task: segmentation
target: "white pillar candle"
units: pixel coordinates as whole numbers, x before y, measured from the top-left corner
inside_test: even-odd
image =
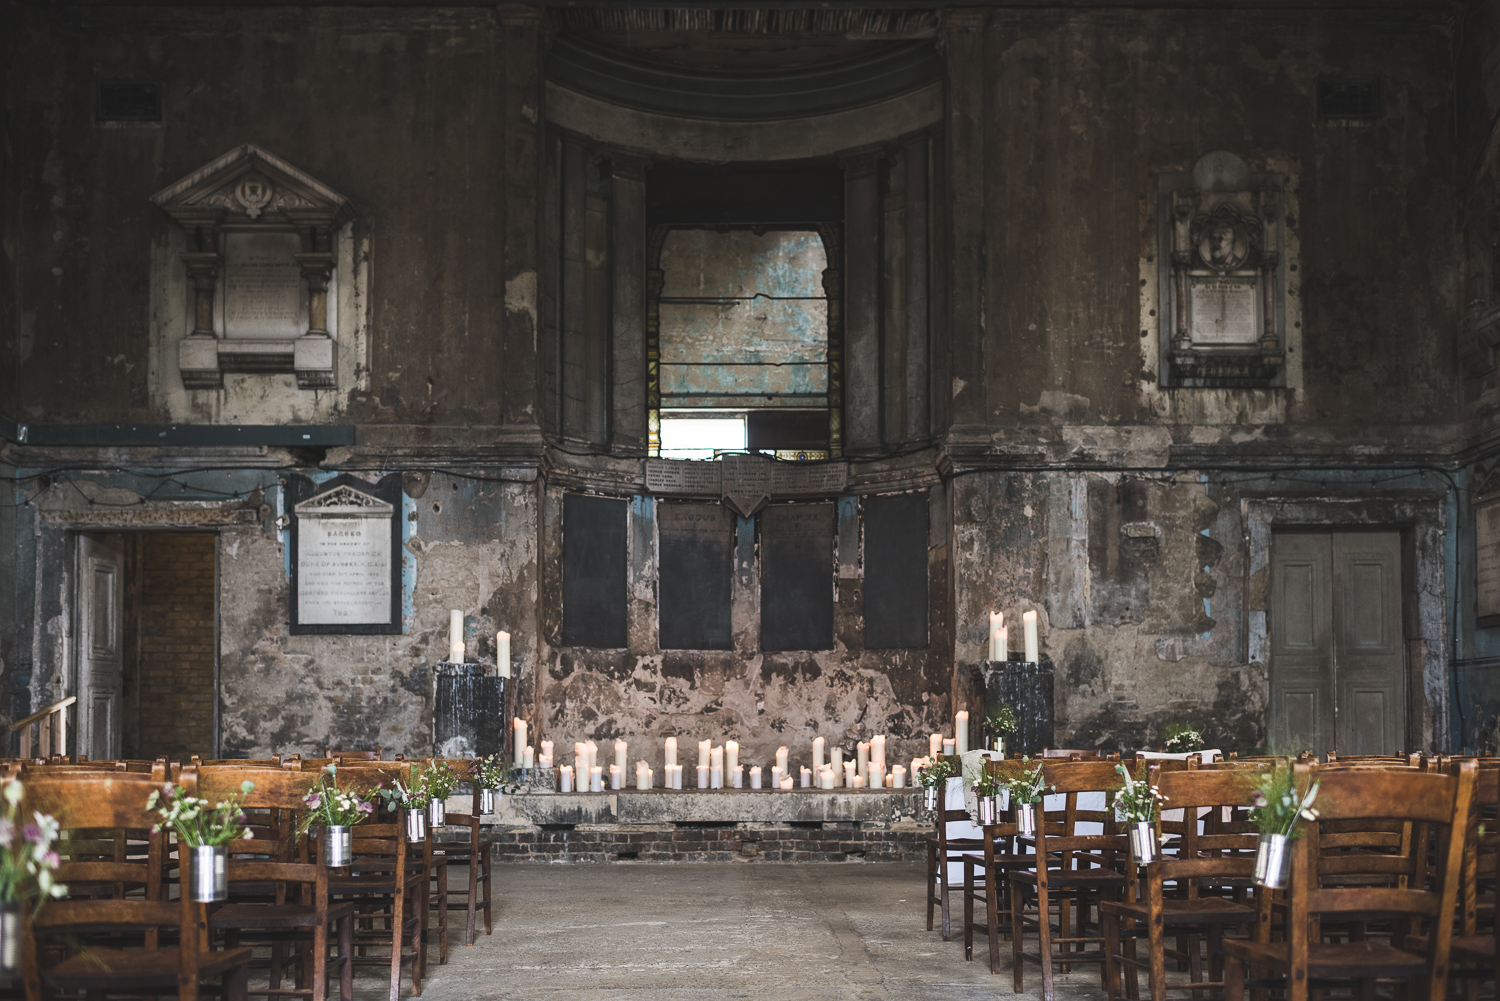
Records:
[[[870,746],[868,742],[858,742],[856,746],[856,775],[868,777],[869,769],[869,750]]]
[[[592,740],[587,740],[585,745],[589,760],[589,765],[591,768],[598,765],[598,746],[596,742]]]
[[[710,760],[712,744],[711,740],[702,740],[698,742],[699,754],[698,765],[702,767],[708,767],[712,764]]]
[[[620,766],[616,764],[609,765],[610,785],[610,790],[621,790],[622,780],[622,770]]]
[[[645,791],[651,788],[650,783],[650,771],[648,763],[642,759],[636,766],[636,789]]]
[[[588,764],[586,750],[581,742],[575,742],[573,746],[573,766],[575,774],[579,779],[586,778]]]
[[[899,789],[905,788],[907,771],[903,766],[895,765],[892,770],[892,788]]]
[[[589,792],[603,792],[603,783],[602,768],[599,766],[591,766],[589,770]]]
[[[932,733],[929,739],[929,756],[935,757],[942,753],[943,739],[941,733]]]
[[[998,630],[998,649],[999,655],[998,659],[1002,661],[1008,661],[1008,626],[1001,626]]]
[[[782,746],[777,749],[775,757],[776,765],[783,773],[787,773],[788,767],[789,750],[786,746]]]
[[[1037,628],[1037,614],[1035,610],[1028,610],[1023,613],[1024,644],[1025,660],[1029,663],[1039,662],[1039,652]]]
[[[665,738],[664,763],[667,766],[675,766],[677,763],[677,740],[675,736],[670,736]]]
[[[449,662],[454,663],[463,663],[465,659],[465,645],[463,637],[463,612],[458,609],[451,609],[450,614],[449,645]]]
[[[789,791],[793,789],[793,778],[789,775],[787,775],[782,778],[780,787],[782,791]]]
[[[725,762],[725,755],[723,746],[711,748],[710,757],[708,764],[711,769],[718,769],[722,772]]]
[[[529,770],[535,767],[534,747],[528,744],[524,749],[522,764],[523,769]]]
[[[497,633],[497,673],[500,678],[511,678],[511,672],[510,633],[502,630]]]
[[[554,765],[553,755],[543,754],[537,760],[537,767],[541,769],[551,769]]]
[[[683,790],[683,780],[684,766],[676,764],[673,768],[673,788],[679,791]]]
[[[852,787],[857,790],[865,788],[866,782],[865,777],[858,775],[854,775],[853,778]]]
[[[961,754],[969,751],[969,711],[961,710],[955,714],[955,747],[956,753]]]
[[[543,740],[541,743],[541,755],[551,760],[554,756],[554,742],[550,740]]]
[[[803,766],[800,769],[800,788],[812,788],[812,771],[809,767]]]
[[[709,773],[709,787],[712,789],[722,789],[724,786],[724,776],[722,766],[710,766]]]
[[[814,738],[812,745],[813,767],[818,769],[824,764],[826,743],[824,737],[819,736]]]
[[[697,788],[703,790],[709,788],[710,768],[707,764],[697,766],[696,770],[697,782]]]
[[[573,791],[573,786],[574,770],[573,766],[565,765],[560,768],[560,792],[566,793]]]
[[[779,789],[780,786],[781,770],[778,766],[773,765],[771,769],[770,782],[772,789]]]
[[[726,772],[731,775],[735,775],[739,766],[739,745],[737,741],[729,740],[724,746],[726,763],[725,764]],[[738,788],[739,785],[737,781],[734,787]]]
[[[527,741],[527,721],[516,717],[513,721],[513,736],[514,762],[517,767],[523,766],[524,752]]]
[[[762,767],[753,765],[750,769],[750,788],[758,790],[762,788]]]
[[[826,765],[820,770],[820,788],[827,790],[831,790],[835,788],[835,779],[834,770],[830,767]]]
[[[834,774],[836,783],[841,779],[844,773],[844,763],[842,759],[843,751],[843,747],[834,747],[830,749],[829,765]]]
[[[743,788],[743,775],[744,771],[743,766],[736,764],[730,768],[729,774],[732,788],[738,789]]]
[[[870,747],[870,768],[884,775],[886,767],[886,751],[887,739],[885,734],[877,734],[872,739]]]
[[[857,764],[853,761],[843,763],[844,780],[842,785],[846,788],[854,788],[854,784],[856,765]]]
[[[615,767],[619,769],[623,772],[625,769],[625,765],[630,759],[630,745],[616,737],[615,742]]]
[[[955,752],[955,740],[946,738],[942,742],[942,748],[941,753],[944,755],[953,755]]]
[[[1001,660],[999,649],[999,631],[1003,626],[1003,612],[991,611],[989,617],[988,639],[989,637],[988,660],[995,661]]]

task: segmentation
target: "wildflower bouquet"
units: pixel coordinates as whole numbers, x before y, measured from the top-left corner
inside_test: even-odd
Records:
[[[35,899],[38,909],[47,899],[63,897],[68,888],[54,881],[61,862],[54,846],[59,834],[59,824],[52,816],[33,812],[32,822],[17,825],[24,795],[22,783],[16,779],[10,779],[0,786],[0,857],[0,903],[15,906]]]
[[[1157,787],[1148,785],[1147,781],[1134,779],[1128,767],[1124,763],[1116,765],[1116,771],[1123,777],[1124,785],[1114,794],[1113,803],[1117,820],[1128,824],[1154,822],[1160,805],[1165,799]]]
[[[427,781],[427,772],[415,764],[411,764],[405,777],[394,780],[389,788],[383,786],[377,791],[387,808],[393,810],[402,809],[411,810],[427,808],[433,797]]]
[[[422,775],[432,800],[446,800],[453,792],[461,780],[461,775],[444,759],[429,759]]]
[[[504,764],[501,755],[493,754],[484,758],[476,759],[470,764],[469,777],[479,788],[498,789],[512,780],[512,769]]]
[[[1018,804],[1037,804],[1049,790],[1045,783],[1042,763],[1039,762],[1033,767],[1007,783],[1012,802]],[[1032,760],[1028,757],[1022,759],[1024,765]]]
[[[1164,737],[1163,746],[1167,753],[1189,753],[1203,750],[1203,738],[1201,733],[1186,723],[1178,722],[1166,725],[1163,732]]]
[[[1297,791],[1294,770],[1288,765],[1282,765],[1272,772],[1262,774],[1258,785],[1252,792],[1250,798],[1253,807],[1249,816],[1261,834],[1293,838],[1301,836],[1296,824],[1300,820],[1315,822],[1320,814],[1313,807],[1320,785],[1315,782],[1302,795]]]
[[[176,785],[167,784],[149,794],[146,807],[156,811],[161,821],[152,828],[152,833],[158,833],[163,829],[170,829],[176,836],[179,844],[192,848],[224,845],[233,840],[247,840],[253,837],[242,811],[243,799],[255,786],[248,780],[242,783],[240,795],[213,805],[203,799],[189,795]]]
[[[956,774],[956,768],[952,760],[947,758],[931,761],[922,768],[919,774],[919,781],[923,786],[932,787],[944,784],[946,780]]]
[[[985,762],[981,760],[978,769],[970,772],[967,776],[975,792],[976,797],[983,799],[998,796],[1005,784],[999,777],[989,772]]]
[[[339,827],[356,825],[374,813],[373,799],[376,790],[369,790],[362,794],[349,790],[340,789],[337,784],[337,765],[330,762],[319,776],[317,784],[310,789],[304,801],[308,808],[301,827],[303,832],[314,826],[327,827]]]
[[[986,729],[992,737],[1001,737],[1016,732],[1019,722],[1016,712],[1011,706],[1001,706],[992,710],[986,715],[984,723]]]

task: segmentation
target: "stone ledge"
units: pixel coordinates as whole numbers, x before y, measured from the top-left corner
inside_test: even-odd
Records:
[[[599,793],[524,793],[497,797],[496,813],[481,816],[482,823],[504,827],[560,824],[583,825],[615,825],[677,823],[730,823],[893,822],[924,817],[922,790],[833,791],[801,789],[781,792],[745,790],[624,791]],[[466,814],[471,807],[472,797],[458,794],[448,799],[448,810]]]

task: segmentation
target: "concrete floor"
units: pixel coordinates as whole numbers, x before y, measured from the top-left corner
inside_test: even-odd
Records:
[[[697,999],[752,999],[756,1001],[871,1001],[925,999],[951,1001],[1012,996],[1009,969],[993,977],[983,961],[964,962],[960,937],[949,943],[925,929],[922,865],[846,863],[824,864],[647,864],[498,866],[494,933],[466,949],[460,921],[452,933],[449,963],[430,966],[422,1001],[470,1001],[474,999],[566,999],[570,1001],[693,1001]],[[1096,968],[1088,967],[1059,979],[1059,1001],[1102,998]],[[385,998],[385,985],[367,971],[356,981],[359,999]],[[1040,998],[1039,970],[1027,970],[1027,996]]]

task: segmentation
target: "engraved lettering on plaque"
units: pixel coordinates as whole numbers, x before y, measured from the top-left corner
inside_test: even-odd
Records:
[[[392,505],[344,485],[295,506],[298,519],[297,571],[297,609],[299,625],[353,625],[389,623],[391,617],[392,577]]]
[[[1479,503],[1475,505],[1476,528],[1476,610],[1479,618],[1500,617],[1500,497]]]
[[[290,339],[302,336],[307,330],[305,286],[296,256],[302,248],[297,234],[282,232],[250,233],[229,233],[225,239],[224,320],[226,337]]]
[[[1257,309],[1258,289],[1254,278],[1192,276],[1189,280],[1189,317],[1192,341],[1197,344],[1248,344],[1256,342],[1260,334]]]

